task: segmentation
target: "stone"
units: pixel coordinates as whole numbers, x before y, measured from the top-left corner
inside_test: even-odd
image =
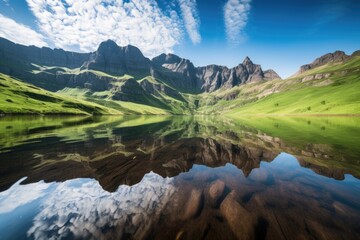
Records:
[[[219,201],[223,195],[225,188],[225,184],[224,182],[220,180],[217,180],[210,185],[208,193],[209,193],[210,201],[212,205],[213,206],[217,206],[219,203]]]
[[[201,210],[203,203],[204,198],[203,195],[202,191],[201,191],[197,189],[193,189],[191,192],[187,202],[184,208],[183,220],[185,220],[193,218],[197,216],[201,211]]]
[[[316,68],[324,65],[330,63],[337,62],[341,62],[346,60],[349,59],[350,56],[346,55],[343,51],[336,51],[333,53],[328,53],[314,60],[312,63],[301,66],[297,73],[294,74],[293,77],[301,74],[308,70]]]
[[[237,202],[235,198],[236,194],[233,190],[232,192],[228,194],[221,204],[220,206],[220,210],[230,227],[231,229],[238,239],[242,239],[247,240],[254,239],[254,233],[255,219],[250,212],[249,212],[242,206]]]

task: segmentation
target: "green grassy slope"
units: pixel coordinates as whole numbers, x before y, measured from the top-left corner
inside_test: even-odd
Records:
[[[66,78],[70,76],[79,76],[83,74],[90,74],[85,76],[90,78],[89,83],[94,76],[98,77],[97,84],[102,85],[102,84],[107,85],[107,89],[102,91],[100,90],[93,91],[85,86],[83,87],[79,86],[75,88],[64,88],[56,92],[59,94],[79,98],[87,101],[94,102],[131,114],[179,114],[190,113],[186,101],[179,92],[158,79],[149,76],[139,79],[129,75],[118,76],[112,75],[99,71],[82,69],[78,68],[71,69],[63,67],[53,66],[43,66],[32,64],[34,68],[31,72],[40,79],[45,75],[51,76],[53,80],[58,73]],[[143,90],[141,86],[132,84],[129,86],[123,86],[129,81],[133,81],[134,78],[139,84],[144,81],[157,87],[151,90],[153,92],[147,92]],[[169,91],[160,91],[157,89],[162,89],[165,87]],[[118,100],[119,98],[126,100]]]
[[[0,73],[0,113],[5,114],[84,114],[88,115],[93,114],[122,114],[122,112],[117,110],[102,106],[98,104],[87,102],[74,98],[64,97],[59,95],[20,81],[6,75]]]
[[[70,69],[62,67],[32,65],[31,78],[47,84],[53,85],[54,89],[62,89],[55,93],[21,82],[2,74],[0,85],[0,113],[16,113],[29,114],[33,113],[50,114],[149,114],[153,115],[174,114],[223,114],[231,116],[268,114],[279,115],[344,114],[360,114],[360,56],[355,56],[342,63],[331,63],[305,72],[285,80],[276,80],[245,84],[228,89],[220,89],[212,93],[193,94],[180,92],[161,80],[149,76],[138,80],[129,75],[115,76],[92,70]],[[59,82],[55,81],[57,75],[63,75],[65,80],[72,76],[80,76],[79,88],[65,88],[54,85],[61,84],[61,76]],[[103,85],[107,86],[107,90],[99,91]],[[93,80],[96,74],[97,80]]]
[[[218,91],[212,94],[204,94],[199,96],[200,102],[199,112],[206,113],[213,113],[222,111],[229,115],[260,114],[360,114],[360,57],[355,57],[344,63],[329,64],[307,71],[302,74],[292,78],[284,80],[276,80],[259,83],[247,84],[224,91]],[[226,96],[235,96],[235,100],[221,100]]]
[[[75,97],[79,99],[83,99],[85,101],[92,102],[123,112],[127,114],[133,114],[137,115],[141,114],[160,115],[169,114],[169,112],[164,109],[147,105],[130,102],[112,100],[109,91],[97,92],[92,92],[87,89],[73,88],[65,88],[62,90],[57,92],[59,95],[69,97]]]

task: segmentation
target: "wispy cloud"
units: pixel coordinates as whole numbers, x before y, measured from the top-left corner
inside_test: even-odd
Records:
[[[47,46],[48,45],[45,41],[43,36],[30,28],[30,27],[27,26],[16,22],[12,19],[6,17],[1,14],[0,15],[0,37],[2,37],[10,40],[17,43],[25,45]]]
[[[191,40],[194,44],[200,43],[201,41],[201,36],[199,32],[200,24],[200,20],[197,8],[196,0],[178,0],[181,11],[185,25],[185,27],[188,33]]]
[[[65,0],[61,1],[45,0],[27,0],[28,6],[37,19],[38,25],[44,35],[53,42],[56,47],[68,49],[79,49],[82,51],[94,51],[100,42],[109,39],[115,40],[120,45],[132,44],[140,48],[146,56],[151,57],[163,52],[172,52],[173,47],[181,41],[183,33],[183,27],[182,22],[175,10],[171,10],[164,12],[160,9],[155,0],[132,0],[128,1],[106,0]]]
[[[250,6],[251,0],[228,0],[224,7],[224,18],[226,30],[226,33],[228,41],[231,45],[236,45],[240,43],[243,38],[243,30],[247,23],[248,17],[250,10]]]

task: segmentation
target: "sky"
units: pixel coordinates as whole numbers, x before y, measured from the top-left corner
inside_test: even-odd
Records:
[[[247,55],[255,63],[260,64],[263,69],[273,69],[284,78],[296,72],[301,65],[312,62],[316,58],[326,53],[342,50],[349,54],[360,49],[360,0],[354,0],[160,0],[17,0],[0,0],[0,36],[20,44],[42,46],[80,52],[95,51],[100,43],[108,39],[114,40],[118,45],[123,46],[130,44],[138,47],[146,57],[152,58],[162,53],[172,53],[191,60],[195,66],[204,66],[210,64],[216,64],[232,67],[239,65]]]

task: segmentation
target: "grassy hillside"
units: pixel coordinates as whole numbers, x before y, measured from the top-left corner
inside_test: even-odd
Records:
[[[221,90],[211,94],[205,94],[199,95],[199,112],[210,114],[222,111],[229,115],[260,114],[360,114],[360,56],[352,58],[344,63],[329,64],[313,69],[295,77],[284,80],[276,80],[259,83],[247,84],[224,91]],[[231,100],[225,100],[228,98],[234,98]]]
[[[140,79],[135,79],[130,75],[116,76],[93,70],[72,69],[61,67],[32,65],[32,79],[50,85],[55,89],[62,89],[53,93],[20,81],[3,74],[0,75],[0,113],[43,114],[139,114],[146,115],[183,114],[223,114],[235,117],[241,115],[259,115],[264,114],[275,115],[356,114],[360,114],[360,56],[355,56],[344,62],[331,63],[305,72],[285,80],[276,80],[245,84],[229,89],[220,89],[212,93],[192,94],[186,94],[180,92],[161,80],[150,76]],[[78,87],[64,87],[64,81],[76,81],[73,85]]]
[[[80,98],[87,101],[94,102],[131,114],[180,114],[189,113],[187,102],[179,92],[160,80],[150,76],[143,78],[138,78],[128,75],[117,76],[98,71],[78,68],[70,69],[65,67],[51,66],[43,66],[32,64],[34,68],[31,72],[38,83],[45,76],[49,76],[53,85],[56,85],[56,77],[66,79],[77,78],[77,87],[71,87],[53,86],[54,89],[62,89],[57,91],[58,94]],[[147,82],[148,91],[146,91],[139,85],[144,82]],[[43,83],[48,86],[49,79],[45,78]],[[60,79],[59,84],[62,84]]]
[[[87,89],[73,88],[66,88],[56,93],[62,96],[77,98],[85,100],[83,101],[93,102],[103,106],[117,110],[129,115],[133,114],[137,115],[141,114],[148,115],[148,114],[153,115],[159,115],[170,114],[165,110],[160,108],[149,106],[144,104],[140,104],[131,102],[119,101],[112,100],[107,94],[110,94],[107,92],[92,92]]]
[[[87,115],[96,114],[124,114],[120,111],[113,109],[94,103],[86,102],[75,98],[65,97],[59,95],[20,81],[6,75],[0,73],[0,113],[5,114],[83,114]]]

